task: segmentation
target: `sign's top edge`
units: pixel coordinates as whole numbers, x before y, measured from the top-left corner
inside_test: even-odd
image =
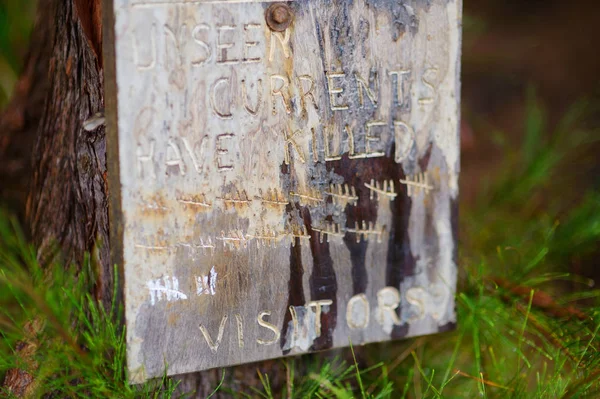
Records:
[[[131,3],[131,7],[137,7],[141,8],[148,7],[166,6],[181,5],[191,5],[214,4],[224,4],[247,3],[261,3],[284,2],[290,2],[294,0],[159,0],[157,1],[137,1]]]

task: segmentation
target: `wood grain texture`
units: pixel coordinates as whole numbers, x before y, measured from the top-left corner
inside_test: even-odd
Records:
[[[344,346],[446,331],[455,324],[456,228],[459,163],[458,107],[459,93],[460,2],[452,1],[375,1],[287,2],[295,18],[286,31],[274,34],[264,22],[268,2],[109,2],[105,10],[120,10],[107,19],[111,37],[105,40],[107,69],[107,110],[109,125],[109,162],[113,213],[113,248],[117,263],[123,266],[128,342],[128,363],[134,383],[167,373],[176,374]]]

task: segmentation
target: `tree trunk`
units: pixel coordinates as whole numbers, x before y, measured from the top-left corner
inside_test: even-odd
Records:
[[[81,265],[86,252],[92,253],[96,284],[94,296],[105,305],[110,305],[115,279],[114,270],[109,260],[109,228],[105,128],[101,126],[92,132],[84,131],[83,122],[104,107],[100,28],[98,0],[39,0],[38,14],[24,71],[10,105],[0,117],[0,199],[7,203],[23,220],[25,228],[38,251],[38,257],[45,266],[59,252],[64,265],[72,263]],[[195,391],[195,397],[206,397],[219,383],[222,373],[218,370],[179,376],[181,392]],[[226,372],[228,385],[233,389],[258,384],[256,365],[238,367]],[[13,371],[5,382],[16,394],[25,394],[32,378],[22,371]],[[268,372],[272,386],[278,386],[284,379],[285,374],[281,362],[263,362],[261,372]]]

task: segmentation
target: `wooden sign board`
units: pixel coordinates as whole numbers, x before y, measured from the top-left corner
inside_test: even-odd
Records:
[[[129,368],[133,383],[167,374],[177,374],[332,348],[434,333],[451,328],[455,324],[456,228],[459,162],[459,69],[461,0],[414,0],[292,1],[281,3],[245,0],[108,0],[107,102],[114,253],[123,270]]]

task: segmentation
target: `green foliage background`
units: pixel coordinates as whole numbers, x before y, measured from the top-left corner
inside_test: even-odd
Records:
[[[323,354],[311,356],[308,373],[296,373],[296,359],[283,359],[289,375],[287,386],[275,393],[267,375],[260,375],[263,385],[234,391],[228,386],[214,387],[235,397],[292,398],[475,398],[600,398],[600,340],[600,293],[591,280],[572,273],[576,265],[593,265],[599,252],[600,224],[600,194],[594,170],[598,166],[594,151],[599,131],[587,128],[583,122],[599,111],[594,103],[579,102],[551,129],[543,103],[529,90],[523,130],[509,135],[488,129],[504,159],[497,172],[486,174],[474,204],[461,204],[460,229],[459,285],[456,299],[459,324],[454,332],[345,351],[342,356],[352,361],[333,360]],[[122,312],[121,306],[105,312],[88,293],[93,283],[93,262],[87,261],[79,275],[59,263],[43,271],[37,263],[35,249],[27,243],[11,215],[0,210],[0,380],[9,368],[19,367],[35,375],[37,396],[53,391],[56,397],[153,397],[170,397],[177,385],[168,378],[138,386],[129,386],[125,369],[125,345],[123,332],[114,322]],[[0,108],[5,104],[17,77],[31,24],[32,6],[29,2],[10,2],[0,1]],[[469,43],[469,30],[485,29],[479,20],[465,18],[466,43]],[[32,346],[31,357],[18,356],[15,350],[23,341]],[[522,138],[517,146],[510,143],[515,134]]]

